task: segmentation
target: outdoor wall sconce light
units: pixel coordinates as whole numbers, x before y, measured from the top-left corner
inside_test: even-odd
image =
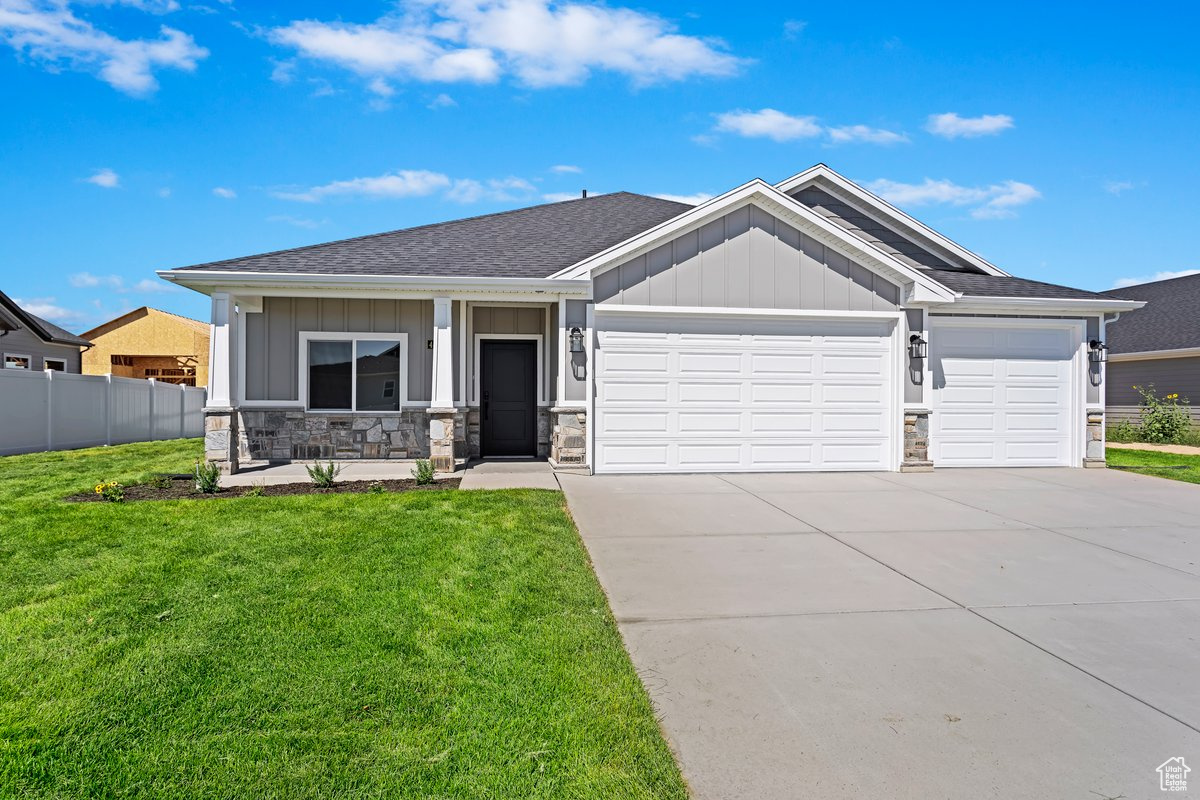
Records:
[[[584,338],[582,330],[578,327],[573,327],[570,332],[570,353],[584,353]]]
[[[1103,342],[1094,339],[1089,342],[1089,361],[1094,364],[1100,364],[1107,362],[1107,354],[1108,348]]]
[[[928,342],[922,338],[919,334],[914,334],[910,336],[908,350],[911,359],[923,359],[927,357],[928,347]]]

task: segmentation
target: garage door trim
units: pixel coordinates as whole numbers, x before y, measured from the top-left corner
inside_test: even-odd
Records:
[[[1086,376],[1084,348],[1086,343],[1086,320],[1061,318],[967,317],[931,314],[929,319],[932,357],[932,349],[938,346],[934,341],[939,338],[939,328],[943,333],[947,328],[960,327],[1022,329],[1052,329],[1065,330],[1071,333],[1071,356],[1069,362],[1069,407],[1068,423],[1070,430],[1069,446],[1071,466],[1080,466],[1083,460],[1085,443],[1084,436],[1085,422],[1083,404],[1084,395],[1083,388]],[[933,378],[933,366],[931,358],[929,377]],[[931,408],[936,406],[936,400],[931,396]]]
[[[890,419],[889,438],[890,447],[888,469],[897,472],[903,459],[902,415],[904,410],[902,348],[904,311],[839,311],[709,307],[597,304],[589,308],[587,342],[589,367],[587,373],[587,454],[589,470],[594,474],[596,470],[596,398],[595,375],[598,367],[597,352],[599,344],[597,317],[713,317],[764,321],[809,320],[816,321],[825,320],[845,322],[864,321],[892,322],[889,338],[890,394],[887,412]]]

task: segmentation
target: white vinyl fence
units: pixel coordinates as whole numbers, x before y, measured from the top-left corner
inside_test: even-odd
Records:
[[[205,389],[128,378],[8,369],[0,369],[0,455],[81,448],[94,446],[202,436]]]

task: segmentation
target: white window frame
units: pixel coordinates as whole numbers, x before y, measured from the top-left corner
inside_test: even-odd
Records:
[[[311,413],[380,415],[397,414],[408,405],[407,375],[409,364],[408,337],[405,333],[335,332],[301,331],[299,335],[299,354],[298,379],[299,401],[307,412]],[[357,344],[359,340],[399,343],[402,354],[396,390],[398,401],[398,411],[386,411],[372,410],[360,411],[355,408],[357,401]],[[308,364],[309,344],[314,341],[321,342],[347,341],[352,342],[351,409],[312,409],[309,404],[308,379]]]
[[[474,355],[472,371],[470,406],[478,407],[480,403],[481,357],[482,344],[484,340],[500,341],[534,341],[536,345],[536,367],[537,407],[545,407],[549,405],[545,381],[544,334],[517,334],[479,333],[474,335]]]
[[[3,355],[3,369],[19,369],[32,370],[33,363],[33,359],[32,355],[28,354],[5,352]],[[8,367],[8,361],[9,358],[18,359],[24,359],[28,362],[26,367]]]
[[[52,369],[49,365],[52,362],[60,365],[57,369],[57,371],[67,372],[67,363],[66,359],[61,358],[43,357],[43,371]]]

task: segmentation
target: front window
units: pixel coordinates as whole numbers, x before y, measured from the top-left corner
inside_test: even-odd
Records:
[[[66,371],[66,362],[62,359],[44,358],[44,369],[52,371]]]
[[[307,339],[307,358],[306,371],[308,408],[315,410],[346,411],[399,411],[401,400],[399,388],[404,367],[405,344],[403,338],[380,338],[366,334],[361,338],[341,337],[325,340],[320,333]]]
[[[30,356],[26,355],[6,354],[4,357],[4,363],[3,365],[5,369],[30,369],[32,360]]]

